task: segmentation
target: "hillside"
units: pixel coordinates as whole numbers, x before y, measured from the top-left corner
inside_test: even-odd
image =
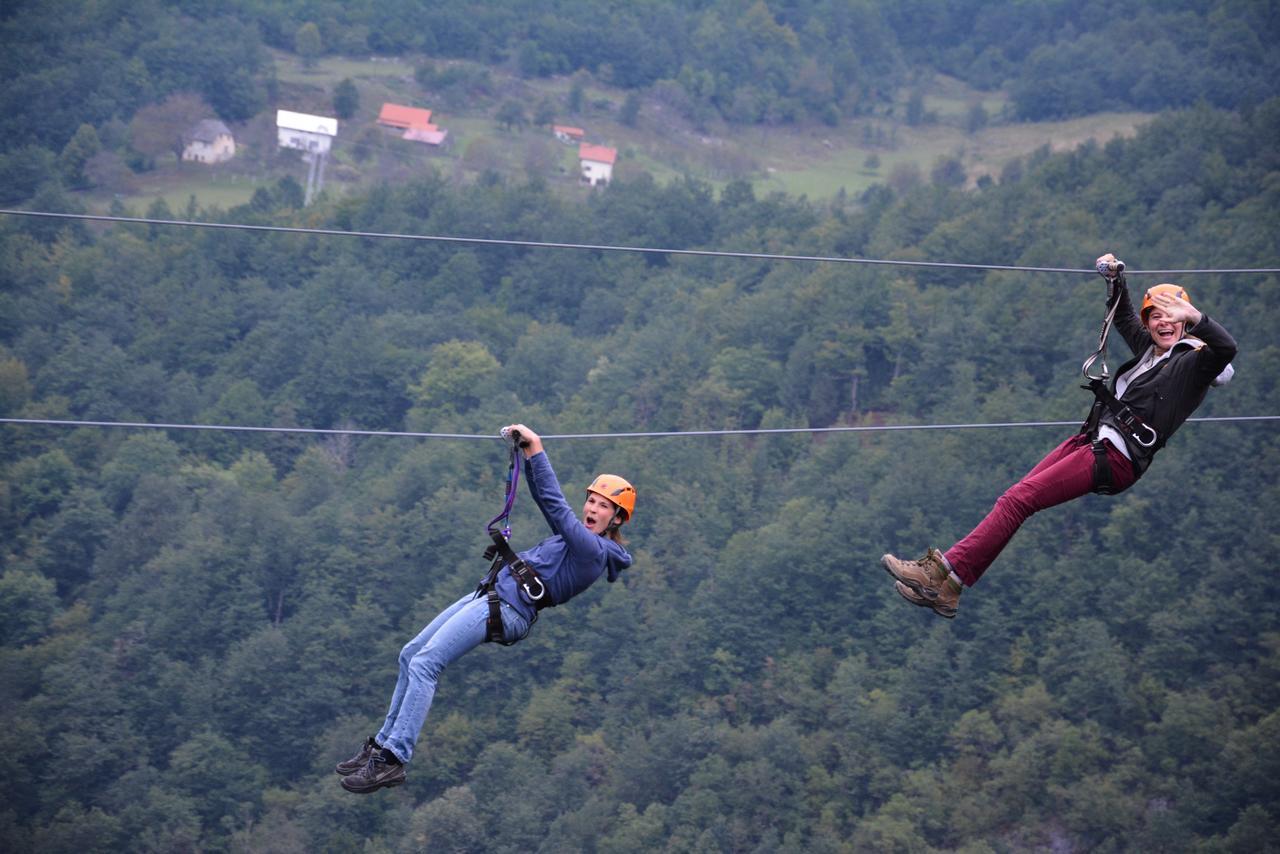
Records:
[[[446,673],[404,786],[360,798],[342,791],[332,769],[378,726],[394,683],[399,648],[482,573],[483,524],[501,504],[506,461],[497,440],[4,425],[0,452],[0,745],[0,848],[17,851],[732,851],[1267,850],[1280,825],[1274,773],[1280,758],[1280,609],[1262,587],[1239,584],[1240,570],[1276,546],[1278,450],[1274,421],[1186,423],[1135,487],[1114,498],[1088,497],[1033,517],[949,622],[901,601],[876,561],[886,551],[913,555],[963,535],[1004,488],[1074,427],[548,440],[548,452],[571,497],[599,470],[625,473],[639,489],[635,519],[625,527],[636,565],[548,613],[514,649],[478,648]],[[1095,344],[1104,291],[1096,276],[644,256],[121,225],[100,230],[9,216],[0,225],[0,415],[5,417],[430,432],[484,436],[518,418],[546,434],[1010,422],[1083,418],[1078,364]],[[1130,139],[1038,156],[976,191],[936,184],[878,190],[854,211],[694,181],[620,183],[579,203],[537,183],[495,180],[456,184],[437,174],[297,210],[285,204],[243,212],[263,224],[506,237],[1085,267],[1109,248],[1138,269],[1280,267],[1279,101],[1244,116],[1204,108],[1158,117]],[[1199,415],[1244,416],[1280,413],[1280,356],[1268,333],[1280,299],[1276,275],[1190,275],[1187,290],[1240,341],[1236,380],[1210,393]],[[521,549],[547,530],[526,493],[512,520]]]
[[[975,91],[941,76],[922,88],[925,117],[915,126],[905,121],[907,92],[879,113],[839,125],[733,127],[721,121],[699,128],[651,96],[638,98],[638,115],[630,125],[618,120],[628,93],[585,77],[525,80],[499,69],[482,69],[488,85],[471,98],[418,84],[410,62],[326,59],[307,69],[296,57],[275,51],[279,107],[331,116],[333,89],[342,79],[354,82],[361,107],[351,119],[342,121],[325,185],[332,196],[364,191],[378,183],[407,180],[433,169],[460,181],[473,181],[486,170],[517,180],[538,178],[581,198],[575,148],[557,143],[546,128],[531,124],[537,105],[550,104],[557,123],[584,127],[590,140],[619,149],[616,180],[634,180],[646,174],[661,182],[687,175],[720,187],[732,180],[749,180],[759,188],[822,200],[859,195],[875,183],[928,180],[940,162],[957,161],[970,187],[982,176],[997,178],[1008,164],[1045,146],[1058,150],[1132,134],[1150,114],[1102,114],[1058,121],[1013,122],[1001,117],[1008,104],[1003,94]],[[248,202],[257,187],[270,187],[286,176],[305,182],[306,166],[296,153],[275,152],[273,109],[233,128],[242,148],[237,161],[212,167],[165,161],[153,172],[87,195],[90,207],[104,212],[113,199],[140,211],[159,197],[173,210],[183,210],[192,195],[201,206],[229,207]],[[382,103],[389,102],[427,107],[451,134],[446,146],[440,150],[400,139],[394,131],[375,124]],[[508,101],[522,104],[529,124],[505,128],[494,116]],[[983,127],[967,128],[968,112],[977,103],[991,116]],[[569,91],[577,80],[583,88],[579,111],[569,110]]]

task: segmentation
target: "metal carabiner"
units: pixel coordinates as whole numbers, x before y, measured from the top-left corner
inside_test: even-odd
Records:
[[[1083,364],[1081,370],[1084,377],[1089,380],[1106,381],[1109,377],[1109,371],[1106,362],[1104,348],[1102,348],[1092,354]],[[1101,374],[1096,376],[1090,372],[1094,363],[1101,361]]]
[[[1108,278],[1108,299],[1110,306],[1102,325],[1098,349],[1086,359],[1081,368],[1083,376],[1088,380],[1106,381],[1110,375],[1106,360],[1107,339],[1112,326],[1119,302],[1115,291],[1116,281]],[[1095,364],[1101,362],[1101,375],[1094,375],[1091,370]]]
[[[541,591],[536,595],[533,594],[528,583],[522,583],[522,587],[526,594],[532,602],[537,602],[542,599],[546,592],[545,584],[540,579],[536,578],[535,579]]]
[[[1151,437],[1149,442],[1141,440],[1137,432],[1131,432],[1130,434],[1138,444],[1145,448],[1151,448],[1158,440],[1158,433],[1150,425],[1143,423],[1140,427],[1149,432]]]

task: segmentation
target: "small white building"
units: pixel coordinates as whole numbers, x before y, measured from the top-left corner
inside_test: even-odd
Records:
[[[283,110],[277,110],[278,145],[283,148],[295,149],[307,152],[327,153],[338,130],[338,119],[323,117]]]
[[[215,119],[206,119],[200,121],[186,136],[182,159],[186,161],[192,161],[204,163],[218,163],[227,161],[234,157],[236,150],[234,138],[231,132],[223,122]]]
[[[613,167],[617,157],[616,149],[605,146],[584,143],[579,146],[579,156],[582,180],[592,186],[607,184],[611,181]]]
[[[561,142],[566,144],[581,143],[585,137],[585,131],[580,128],[570,126],[558,125],[553,125],[552,128],[553,135]]]

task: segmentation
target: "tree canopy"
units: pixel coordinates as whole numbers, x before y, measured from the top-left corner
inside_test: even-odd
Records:
[[[900,602],[876,561],[882,552],[944,547],[979,520],[997,494],[1060,438],[1061,428],[548,442],[548,452],[571,498],[601,469],[635,482],[634,569],[549,613],[517,648],[477,650],[445,677],[406,786],[363,800],[342,793],[330,769],[376,727],[393,683],[399,645],[480,577],[483,523],[501,503],[505,466],[498,442],[0,426],[0,666],[4,670],[0,834],[5,850],[772,850],[1266,850],[1280,822],[1280,606],[1240,575],[1276,546],[1278,441],[1270,423],[1188,423],[1135,488],[1113,499],[1087,498],[1033,518],[949,624]],[[0,222],[0,411],[11,417],[488,433],[517,418],[546,433],[1083,419],[1077,364],[1095,343],[1105,292],[1095,277],[435,244],[135,225],[95,228],[9,216]],[[945,176],[831,206],[695,181],[621,180],[577,204],[534,182],[452,183],[439,175],[310,208],[199,210],[208,219],[387,232],[450,233],[525,240],[1088,268],[1096,254],[1112,250],[1136,269],[1270,267],[1280,258],[1279,100],[1242,113],[1201,106],[1162,116],[1130,139],[1033,156],[975,192]],[[1235,382],[1210,393],[1200,415],[1280,412],[1280,352],[1271,340],[1280,282],[1268,275],[1199,275],[1185,280],[1194,300],[1241,341]],[[517,548],[543,537],[542,521],[526,497],[515,510]],[[763,39],[789,39],[755,11],[741,19]]]

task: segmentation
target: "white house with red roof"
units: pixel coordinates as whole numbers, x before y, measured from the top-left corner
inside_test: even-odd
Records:
[[[431,125],[432,110],[427,109],[410,107],[387,102],[383,104],[377,121],[381,125],[403,129],[408,129],[414,127],[422,127]]]
[[[409,107],[388,102],[383,104],[377,122],[385,126],[403,129],[402,138],[435,146],[442,145],[449,133],[431,122],[432,111],[428,109]]]
[[[582,180],[593,186],[606,184],[611,181],[613,168],[617,157],[617,150],[606,146],[583,143],[579,146],[579,156]]]
[[[553,135],[560,141],[566,144],[581,143],[585,138],[585,131],[581,128],[559,125],[552,125]]]

